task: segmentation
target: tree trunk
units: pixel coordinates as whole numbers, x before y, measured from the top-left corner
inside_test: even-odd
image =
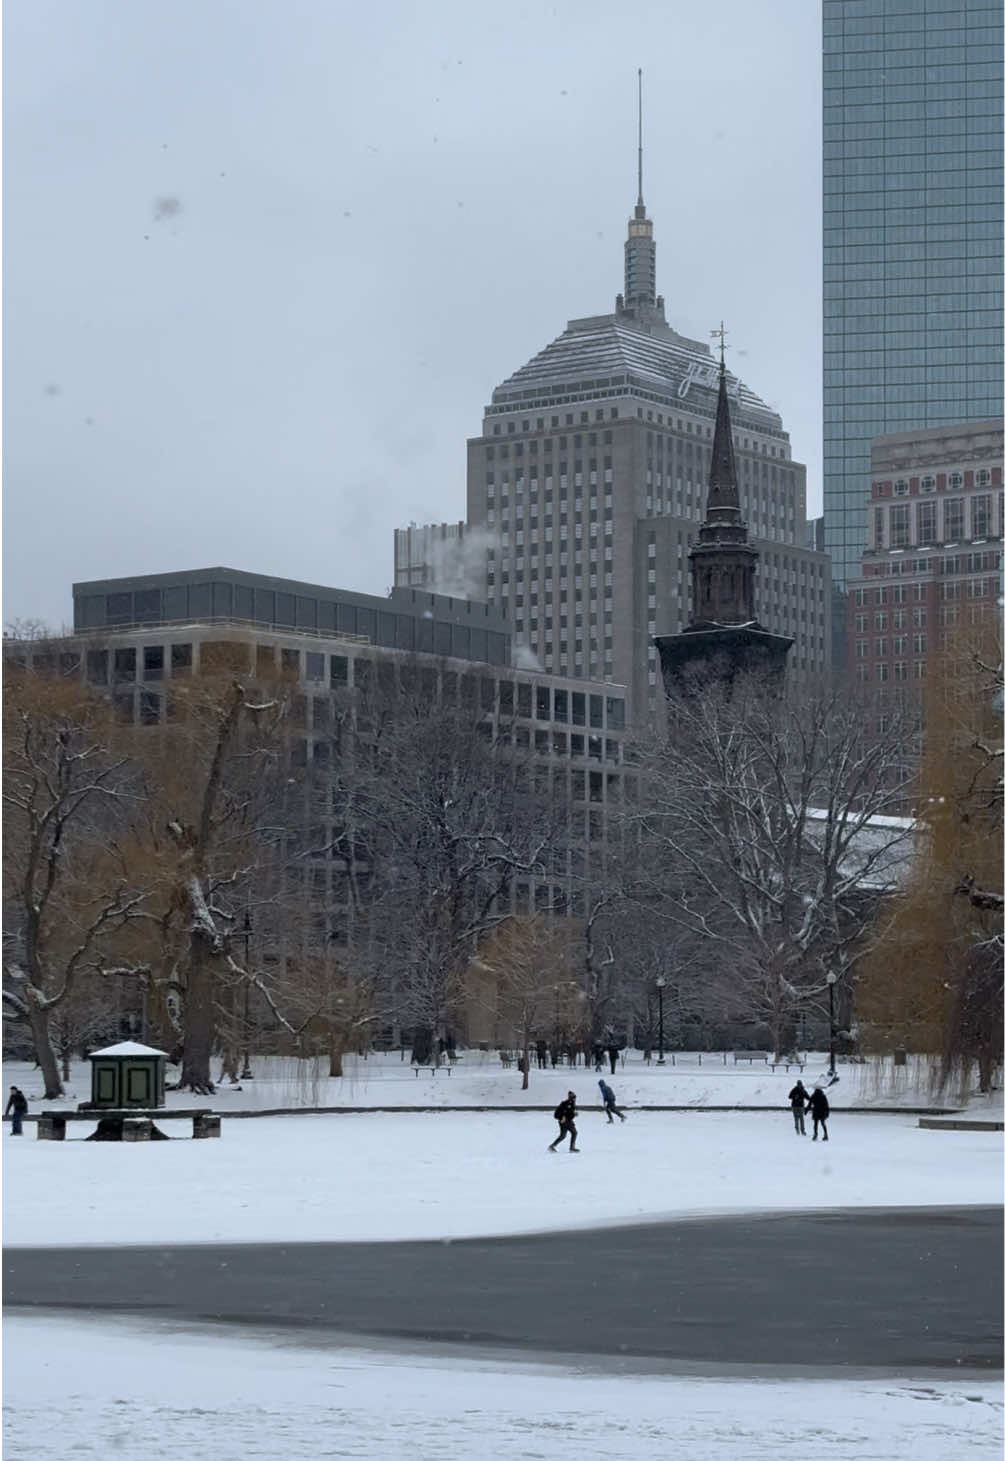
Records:
[[[214,1086],[211,1077],[210,1063],[215,1032],[214,1001],[214,982],[203,938],[194,932],[190,939],[190,957],[186,980],[184,1018],[184,1049],[182,1069],[178,1087],[199,1094],[213,1094]]]
[[[525,1033],[523,1044],[522,1059],[521,1063],[522,1071],[522,1090],[527,1090],[529,1086],[530,1052],[529,1036]]]
[[[47,1010],[40,1007],[29,997],[28,1004],[28,1019],[35,1048],[37,1061],[43,1076],[45,1098],[50,1100],[64,1095],[64,1088],[59,1075],[56,1057],[53,1050],[49,1030],[49,1015]]]
[[[343,1051],[344,1047],[342,1039],[334,1033],[329,1038],[329,1077],[343,1077]]]
[[[433,1053],[434,1037],[432,1028],[428,1026],[419,1026],[414,1029],[411,1056],[413,1064],[424,1065],[431,1061]]]

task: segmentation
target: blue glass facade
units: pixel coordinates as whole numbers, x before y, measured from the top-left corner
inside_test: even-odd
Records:
[[[826,542],[837,586],[856,574],[865,542],[870,480],[870,442],[878,435],[1003,415],[1002,288],[1003,252],[1003,19],[1001,5],[981,0],[823,0],[823,129],[824,497]]]

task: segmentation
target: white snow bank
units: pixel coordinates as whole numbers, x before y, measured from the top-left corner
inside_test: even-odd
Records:
[[[627,1123],[608,1125],[601,1113],[585,1113],[579,1121],[581,1155],[546,1151],[558,1128],[549,1114],[445,1112],[422,1114],[324,1114],[223,1121],[221,1140],[192,1141],[190,1121],[162,1122],[165,1132],[182,1139],[149,1144],[91,1143],[82,1139],[89,1126],[72,1122],[65,1143],[38,1142],[29,1126],[24,1137],[4,1136],[4,1242],[11,1245],[423,1239],[525,1232],[702,1213],[893,1205],[996,1204],[1002,1191],[1002,1141],[996,1133],[923,1131],[908,1115],[832,1116],[828,1144],[796,1135],[789,1113],[630,1113]]]
[[[531,1071],[529,1089],[524,1093],[516,1066],[504,1070],[497,1052],[463,1051],[460,1061],[433,1074],[429,1068],[415,1069],[396,1053],[345,1057],[343,1078],[329,1078],[327,1061],[272,1057],[253,1059],[254,1079],[236,1087],[221,1083],[212,1097],[169,1092],[165,1098],[170,1107],[212,1107],[220,1111],[326,1107],[435,1106],[444,1108],[487,1105],[515,1109],[526,1105],[554,1107],[571,1086],[583,1106],[599,1102],[596,1071],[583,1066]],[[805,1070],[773,1071],[764,1063],[735,1062],[732,1053],[687,1053],[668,1056],[666,1065],[645,1064],[639,1051],[631,1051],[627,1066],[603,1073],[622,1104],[695,1107],[736,1106],[763,1108],[786,1106],[788,1092],[800,1077],[809,1088],[826,1070],[828,1056],[821,1052],[809,1054]],[[831,1093],[833,1105],[848,1108],[956,1106],[952,1095],[934,1101],[929,1090],[927,1061],[912,1056],[905,1067],[895,1067],[888,1059],[838,1066],[840,1080]],[[64,1100],[45,1101],[39,1073],[25,1063],[8,1062],[4,1066],[6,1084],[17,1083],[29,1098],[31,1111],[74,1107],[91,1097],[90,1063],[74,1062]]]
[[[452,1360],[303,1344],[282,1335],[245,1336],[217,1328],[16,1314],[4,1320],[5,1456],[47,1456],[53,1449],[96,1461],[148,1461],[152,1455],[240,1456],[243,1461],[308,1461],[335,1455],[378,1461],[407,1455],[417,1461],[527,1461],[581,1461],[589,1455],[619,1461],[658,1456],[701,1457],[703,1461],[797,1461],[944,1461],[951,1456],[987,1461],[1001,1457],[1001,1387],[988,1381],[911,1383],[908,1379],[776,1382],[641,1376],[482,1360]]]

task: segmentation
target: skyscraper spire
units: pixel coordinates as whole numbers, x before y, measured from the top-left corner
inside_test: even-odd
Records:
[[[628,223],[628,236],[625,243],[625,282],[623,295],[617,296],[617,315],[628,317],[643,325],[665,324],[663,299],[656,296],[655,277],[655,247],[652,221],[647,218],[643,194],[643,142],[642,71],[640,67],[637,73],[638,95],[637,200],[633,214]]]
[[[639,67],[638,74],[638,186],[637,209],[641,209],[644,217],[643,182],[643,144],[642,121],[642,69]]]

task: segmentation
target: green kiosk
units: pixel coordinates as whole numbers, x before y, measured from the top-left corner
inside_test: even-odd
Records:
[[[92,1064],[92,1091],[88,1109],[156,1108],[164,1105],[164,1098],[166,1053],[133,1041],[125,1041],[92,1053],[89,1057]]]

